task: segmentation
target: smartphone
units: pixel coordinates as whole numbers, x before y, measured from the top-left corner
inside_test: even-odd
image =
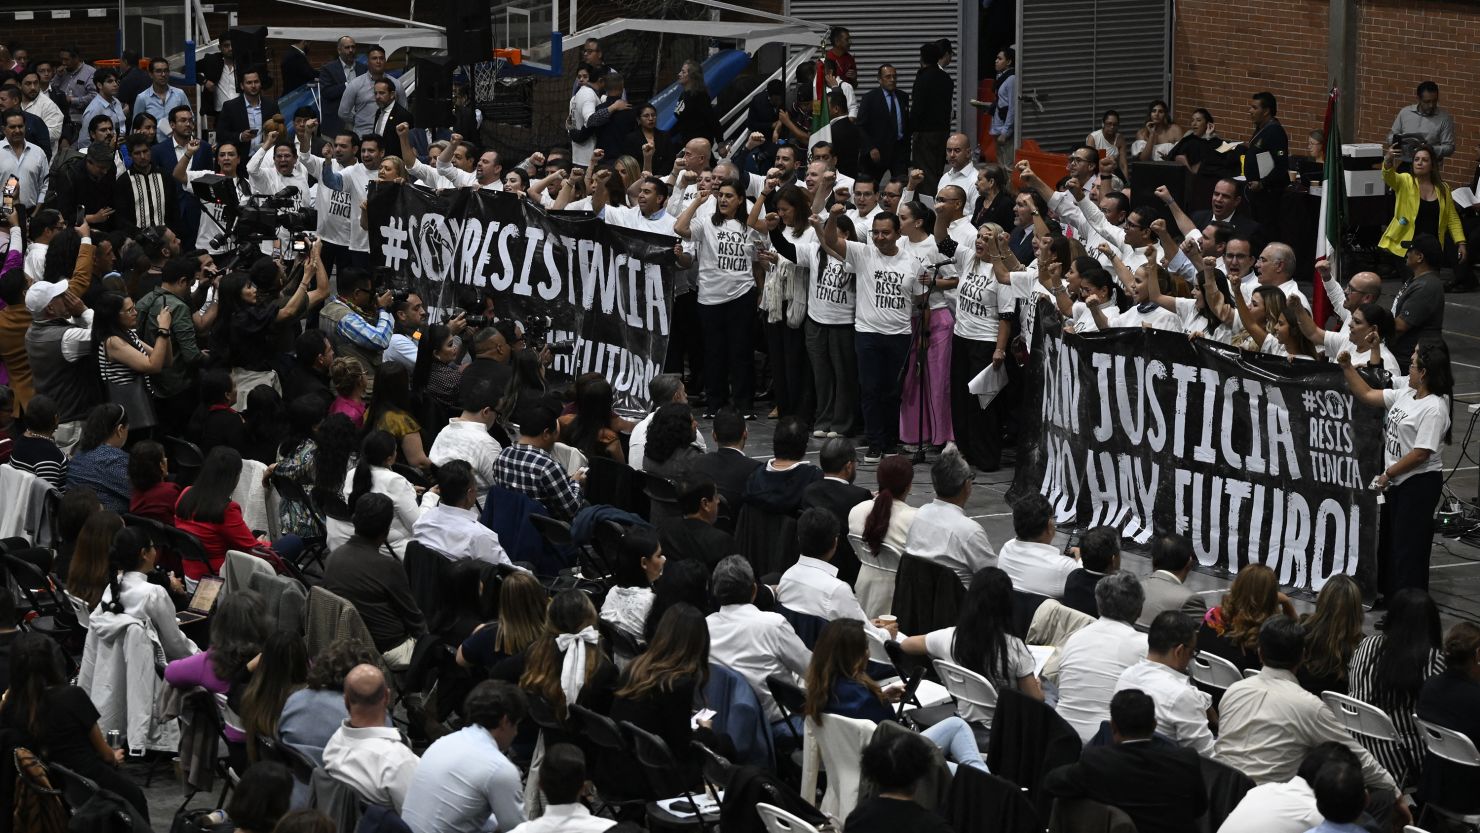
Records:
[[[80,227],[85,222],[86,212],[84,207],[79,206],[76,210],[73,226],[76,227]]]

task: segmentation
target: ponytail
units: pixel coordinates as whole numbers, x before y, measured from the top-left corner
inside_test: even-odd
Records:
[[[125,527],[116,533],[108,554],[108,599],[101,604],[105,612],[121,614],[125,611],[121,599],[121,588],[120,573],[133,570],[138,566],[142,552],[153,545],[147,534],[137,527]]]
[[[892,455],[882,460],[876,472],[879,491],[866,518],[861,537],[873,554],[879,553],[889,530],[894,502],[903,500],[908,492],[912,482],[913,468],[908,458],[900,455]]]
[[[375,430],[370,432],[363,441],[352,481],[351,492],[346,501],[351,511],[360,497],[372,490],[372,470],[382,462],[396,453],[397,443],[395,438],[386,431]]]

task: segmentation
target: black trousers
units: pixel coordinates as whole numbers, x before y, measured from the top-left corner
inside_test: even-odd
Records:
[[[1000,415],[1002,392],[983,410],[978,396],[968,391],[968,383],[989,366],[997,346],[995,341],[977,341],[953,335],[950,384],[952,419],[957,446],[970,464],[980,470],[992,471],[1001,467],[1002,429]]]
[[[1378,587],[1384,598],[1390,601],[1394,593],[1407,588],[1428,589],[1431,550],[1434,527],[1434,513],[1442,493],[1443,473],[1438,470],[1415,475],[1387,490],[1381,514],[1382,535],[1378,556]]]
[[[674,297],[669,340],[663,369],[664,373],[677,373],[684,377],[691,392],[704,387],[704,353],[696,291],[690,291]]]
[[[816,405],[816,399],[810,362],[807,350],[804,328],[790,328],[784,321],[763,324],[772,373],[772,388],[779,417],[797,417],[805,424],[812,425]]]
[[[757,294],[753,288],[737,299],[717,305],[699,305],[698,310],[704,345],[706,380],[706,412],[713,412],[726,405],[734,407],[744,415],[752,411],[754,402],[754,329]]]

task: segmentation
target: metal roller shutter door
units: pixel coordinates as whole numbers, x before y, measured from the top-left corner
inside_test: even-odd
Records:
[[[1100,125],[1100,114],[1107,109],[1118,109],[1122,118],[1122,132],[1132,137],[1144,122],[1148,103],[1158,98],[1170,100],[1171,0],[1022,0],[1018,31],[1019,111],[1018,137],[1037,140],[1046,151],[1067,151]],[[1179,123],[1186,126],[1188,115],[1173,109]]]

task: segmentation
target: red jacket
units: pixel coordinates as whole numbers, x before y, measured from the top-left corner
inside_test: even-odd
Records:
[[[245,522],[239,505],[233,501],[228,501],[223,522],[206,522],[178,517],[178,506],[174,522],[176,527],[195,536],[200,540],[212,566],[217,572],[221,570],[227,551],[232,549],[248,552],[261,545]],[[196,561],[185,561],[184,569],[186,576],[194,580],[206,574],[205,568]],[[191,491],[187,488],[181,494],[181,499]]]

